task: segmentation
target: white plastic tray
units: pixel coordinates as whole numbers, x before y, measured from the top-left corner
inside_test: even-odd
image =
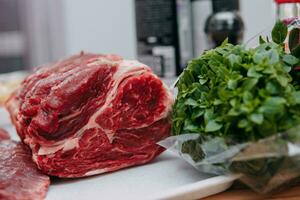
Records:
[[[224,191],[231,186],[236,177],[234,176],[216,176],[200,173],[191,166],[171,153],[166,151],[149,164],[121,170],[113,173],[109,173],[80,179],[53,179],[47,196],[46,200],[64,200],[68,199],[81,200],[105,199],[112,200],[139,200],[144,199],[149,200],[160,199],[173,200],[198,199]],[[8,130],[14,139],[17,139],[13,125],[3,122],[0,126]],[[4,111],[0,109],[0,118],[1,120],[7,117]]]

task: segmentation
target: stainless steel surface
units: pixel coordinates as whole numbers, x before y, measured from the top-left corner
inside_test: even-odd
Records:
[[[281,3],[283,4],[279,4],[277,8],[277,18],[281,20],[288,19],[296,17],[300,18],[300,3]]]

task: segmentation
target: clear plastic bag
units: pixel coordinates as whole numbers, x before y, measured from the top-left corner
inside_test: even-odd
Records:
[[[300,177],[300,125],[285,132],[274,135],[268,138],[262,139],[256,142],[240,143],[235,143],[232,141],[227,141],[223,138],[219,137],[208,137],[197,133],[172,136],[158,143],[160,145],[177,154],[197,169],[202,172],[221,175],[234,174],[238,175],[240,181],[241,181],[257,192],[266,194],[287,186],[294,180]],[[245,44],[248,47],[256,47],[259,35],[267,36],[271,34],[271,28],[260,33]],[[289,29],[296,27],[300,27],[300,21],[296,19],[288,24]]]
[[[221,175],[226,174],[239,174],[240,180],[257,192],[265,194],[277,189],[287,183],[289,183],[300,176],[300,126],[287,131],[265,139],[260,140],[254,143],[246,143],[236,144],[219,137],[204,137],[199,134],[186,134],[178,136],[172,136],[158,143],[162,146],[179,155],[198,170],[202,172]]]

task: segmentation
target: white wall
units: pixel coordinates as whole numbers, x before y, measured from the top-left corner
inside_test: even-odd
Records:
[[[98,53],[115,53],[127,58],[136,58],[136,43],[134,11],[134,0],[63,0],[63,5],[65,29],[65,51],[67,55],[77,53],[82,50]],[[241,6],[241,14],[245,23],[246,29],[244,40],[246,41],[267,27],[271,27],[275,20],[275,13],[273,0],[240,0]]]
[[[20,25],[24,35],[25,55],[29,66],[25,67],[32,67],[56,60],[62,57],[65,53],[64,49],[65,43],[64,24],[62,20],[63,16],[64,10],[62,10],[62,2],[59,0],[28,0],[24,1],[18,1],[18,8],[20,19]]]
[[[82,50],[98,53],[105,53],[118,54],[127,58],[135,58],[136,56],[135,27],[134,8],[133,0],[64,0],[65,23],[66,41],[66,55],[77,53]]]
[[[245,25],[245,31],[244,40],[245,42],[256,35],[260,32],[264,30],[272,28],[272,27],[275,22],[275,5],[274,0],[240,0],[240,3],[241,15],[244,21]]]

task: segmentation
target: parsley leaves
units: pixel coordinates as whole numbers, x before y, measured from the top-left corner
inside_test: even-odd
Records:
[[[212,50],[206,51],[204,54],[190,62],[177,83],[178,93],[176,101],[174,105],[172,117],[173,121],[173,134],[176,135],[187,133],[200,133],[204,135],[215,136],[219,136],[237,141],[254,141],[288,129],[299,124],[300,124],[300,95],[299,87],[293,79],[290,73],[292,68],[299,63],[298,52],[300,52],[299,37],[299,29],[292,30],[289,40],[289,44],[292,54],[285,53],[283,43],[287,36],[287,26],[281,22],[277,22],[272,32],[272,41],[266,41],[260,36],[260,44],[255,48],[247,49],[241,45],[233,45],[224,41],[222,45]]]

